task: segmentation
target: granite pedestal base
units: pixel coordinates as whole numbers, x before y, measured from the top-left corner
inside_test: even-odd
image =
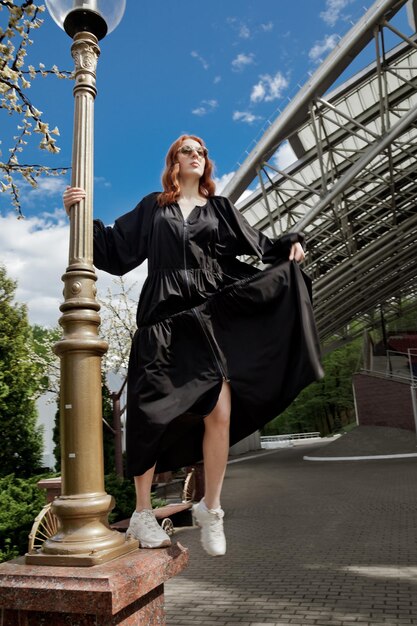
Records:
[[[0,564],[0,626],[162,626],[166,625],[164,605],[164,582],[182,571],[188,563],[188,552],[179,543],[166,549],[148,550],[138,550],[104,564],[88,568],[26,565],[23,558]]]

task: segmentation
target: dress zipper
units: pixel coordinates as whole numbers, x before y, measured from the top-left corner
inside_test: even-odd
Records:
[[[197,309],[193,308],[191,310],[196,320],[201,328],[206,339],[216,365],[221,375],[223,380],[227,381],[229,380],[217,354],[216,346],[213,344],[213,340],[206,328],[204,322],[201,318],[200,312]],[[188,225],[187,218],[183,218],[183,258],[185,278],[189,295],[191,299],[191,290],[187,267],[186,252],[186,244],[188,240]]]
[[[184,227],[183,236],[183,259],[184,265],[185,279],[188,291],[188,293],[191,299],[191,290],[186,261],[186,243],[188,239],[188,225],[187,218],[183,218],[183,229]]]

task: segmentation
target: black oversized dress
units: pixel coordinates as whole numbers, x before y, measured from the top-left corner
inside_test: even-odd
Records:
[[[231,445],[255,431],[283,411],[306,385],[322,376],[317,337],[310,299],[310,282],[297,264],[288,260],[291,243],[304,240],[301,234],[291,233],[273,241],[251,227],[227,198],[216,196],[210,197],[204,206],[196,206],[185,220],[177,202],[160,208],[156,192],[147,196],[130,212],[117,219],[113,227],[106,227],[97,219],[94,224],[94,265],[114,275],[122,275],[148,260],[148,276],[141,292],[137,314],[137,330],[133,340],[128,371],[127,424],[127,467],[129,476],[140,475],[156,463],[158,472],[190,465],[201,460],[205,417],[215,406],[224,379],[230,381],[232,398],[230,438]],[[238,255],[255,255],[269,265],[263,271],[236,259]]]

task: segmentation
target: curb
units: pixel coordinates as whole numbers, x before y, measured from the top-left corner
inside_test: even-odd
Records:
[[[228,460],[227,465],[241,462],[258,458],[263,458],[263,457],[277,452],[283,449],[277,447],[277,448],[270,450],[260,454],[256,454],[249,456],[245,456],[245,457]]]
[[[337,457],[316,457],[304,456],[302,460],[311,461],[351,461],[374,460],[383,460],[398,459],[415,458],[417,457],[417,453],[408,453],[404,454],[381,455],[365,456],[359,456]]]

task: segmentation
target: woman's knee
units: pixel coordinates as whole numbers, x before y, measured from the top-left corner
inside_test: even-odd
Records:
[[[230,395],[230,389],[229,384],[225,382],[223,386],[216,405],[212,412],[205,418],[205,421],[208,426],[212,425],[216,427],[229,427],[230,423],[230,412],[231,408]]]
[[[206,417],[205,421],[207,426],[222,427],[228,428],[230,424],[230,404],[223,402],[218,402],[216,406],[212,412]]]
[[[205,419],[206,428],[207,427],[222,428],[220,427],[228,428],[230,424],[230,411],[217,406]]]

